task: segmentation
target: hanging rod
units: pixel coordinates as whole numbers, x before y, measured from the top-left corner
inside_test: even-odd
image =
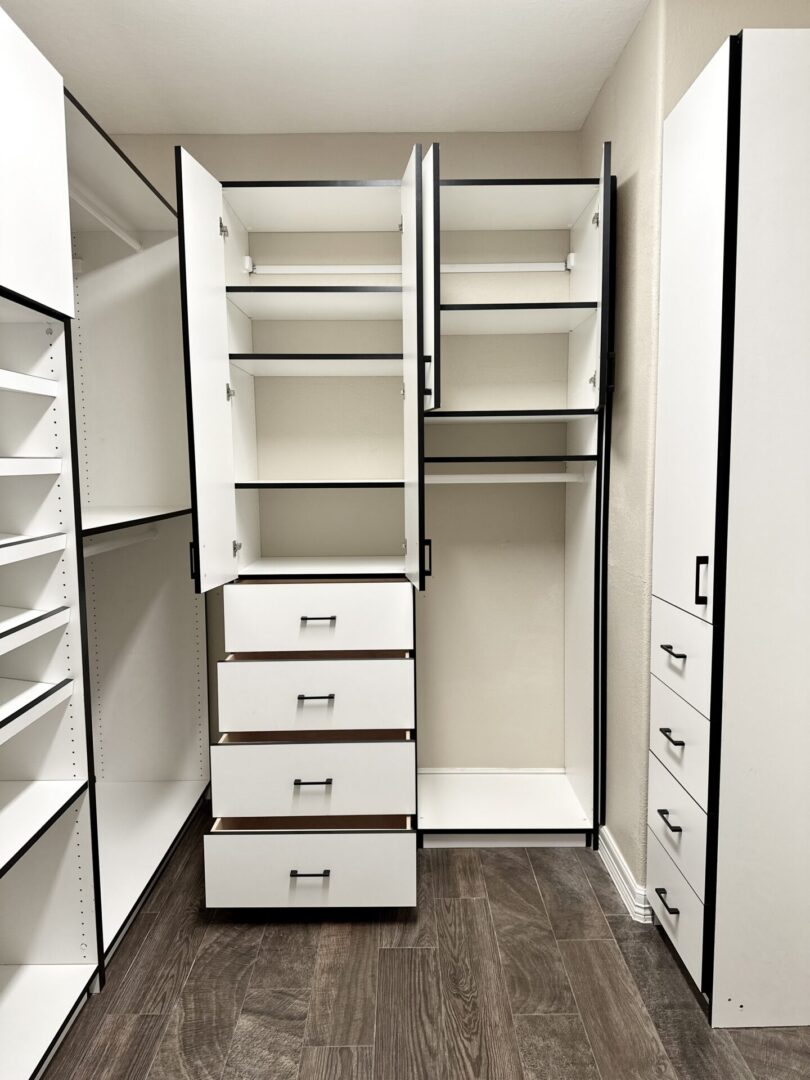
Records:
[[[85,558],[91,558],[96,555],[157,539],[159,534],[157,527],[151,526],[145,529],[137,531],[123,530],[115,534],[96,537],[85,537],[83,545],[83,553]]]
[[[100,224],[117,236],[136,252],[143,251],[142,245],[130,227],[116,219],[113,212],[86,186],[74,178],[69,181],[69,194],[70,198],[92,216]]]

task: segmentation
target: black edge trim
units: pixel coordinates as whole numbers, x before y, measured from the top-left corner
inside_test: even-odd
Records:
[[[405,574],[392,573],[391,571],[375,573],[370,571],[343,574],[337,573],[330,573],[326,576],[323,572],[303,573],[292,573],[288,571],[276,573],[265,572],[259,573],[240,573],[238,579],[243,581],[264,580],[323,580],[323,579],[344,581],[372,579],[391,580],[410,582]]]
[[[480,418],[491,417],[553,417],[557,416],[564,417],[581,417],[598,415],[599,409],[553,409],[531,410],[442,410],[438,409],[432,411],[428,414],[431,419],[435,419],[462,417]]]
[[[742,34],[730,37],[726,180],[726,200],[724,230],[724,253],[721,331],[716,513],[715,522],[713,638],[710,714],[709,774],[703,954],[701,990],[711,997],[713,989],[721,755],[728,532],[728,524],[736,291],[742,53]]]
[[[53,533],[31,536],[24,536],[14,540],[0,542],[0,550],[19,546],[55,537],[67,537],[67,533],[53,532]]]
[[[495,178],[493,179],[442,179],[439,183],[443,186],[586,186],[599,186],[600,178],[543,178],[501,179]]]
[[[39,828],[0,868],[0,877],[4,876],[37,842],[66,811],[88,790],[89,781],[85,780],[81,785]]]
[[[226,286],[226,294],[263,293],[267,294],[288,293],[302,293],[306,294],[325,293],[402,293],[402,286]]]
[[[51,618],[55,615],[65,611],[71,611],[68,605],[62,605],[51,610],[42,612],[34,617],[16,625],[8,630],[0,631],[0,639],[14,635],[21,631],[47,619]]]
[[[85,537],[111,532],[188,515],[192,513],[192,508],[184,508],[159,514],[149,515],[139,518],[92,527],[82,531]]]
[[[385,353],[288,353],[229,353],[230,361],[239,360],[337,360],[403,360],[403,354]]]
[[[580,828],[558,828],[548,827],[526,828],[454,828],[450,827],[436,828],[421,828],[417,831],[424,834],[495,835],[524,834],[557,834],[586,835],[592,831],[592,826],[584,826]]]
[[[393,179],[379,179],[377,180],[227,180],[220,181],[222,188],[296,188],[301,187],[310,188],[347,187],[401,187],[401,181]]]
[[[134,163],[122,149],[107,133],[70,91],[65,87],[64,92],[66,97],[97,132],[150,190],[161,203],[177,218],[178,212],[158,190],[154,185]]]
[[[100,964],[86,966],[91,972],[84,986],[55,1033],[32,1073],[31,1077],[38,1077],[50,1057],[60,1043],[74,1015],[84,999],[88,997],[90,986],[98,974],[100,981],[100,989],[103,985],[103,972]]]
[[[597,302],[545,302],[543,303],[514,303],[484,304],[441,304],[441,311],[448,311],[503,310],[507,311],[520,310],[573,310],[586,309],[597,310]]]
[[[64,324],[65,320],[71,317],[64,313],[62,313],[29,297],[10,289],[0,285],[0,297],[18,305],[36,311],[47,318]]]
[[[584,455],[562,454],[564,455],[506,456],[433,456],[424,458],[427,463],[451,463],[458,462],[465,463],[534,462],[597,461],[598,455]]]
[[[13,722],[30,711],[35,707],[45,701],[67,685],[74,681],[71,677],[67,677],[50,686],[36,697],[7,717],[0,721],[0,728],[4,727]],[[41,620],[35,619],[26,626]],[[49,613],[42,618],[48,618],[53,613]],[[61,608],[56,610],[68,610],[70,609]]]
[[[369,489],[404,488],[404,481],[334,481],[312,482],[300,481],[302,482],[235,482],[235,489],[240,490],[273,489]]]

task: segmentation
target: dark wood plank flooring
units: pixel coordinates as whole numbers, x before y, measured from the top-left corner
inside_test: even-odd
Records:
[[[106,988],[83,1009],[48,1068],[44,1080],[807,1080],[810,1076],[810,1028],[726,1031],[710,1029],[687,981],[658,931],[631,921],[598,856],[584,848],[421,850],[418,861],[418,905],[415,911],[332,913],[207,911],[203,905],[201,837],[205,822],[201,816],[193,823],[111,961]]]

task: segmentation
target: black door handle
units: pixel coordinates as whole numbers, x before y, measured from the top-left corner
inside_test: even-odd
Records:
[[[306,624],[310,622],[323,622],[336,623],[337,615],[323,616],[311,616],[303,615],[299,618],[302,624]]]
[[[683,653],[675,652],[672,644],[660,644],[660,648],[667,653],[674,659],[681,660],[687,660],[687,654]]]
[[[702,566],[708,567],[709,561],[709,556],[696,556],[695,564],[695,597],[694,601],[696,605],[704,605],[708,604],[708,596],[700,594],[700,570]]]
[[[295,787],[306,786],[324,786],[331,787],[333,783],[333,779],[329,777],[325,779],[317,781],[306,781],[296,777],[293,782]]]
[[[667,889],[663,888],[655,888],[655,892],[661,901],[662,904],[666,911],[671,915],[680,915],[680,908],[670,907],[666,901]]]
[[[657,809],[657,813],[662,819],[669,830],[674,833],[682,833],[684,829],[680,826],[671,824],[669,820],[670,811],[667,809]]]
[[[291,869],[290,874],[290,878],[329,878],[331,873],[330,869],[326,869],[321,872],[301,872],[296,869]]]
[[[659,730],[671,745],[678,747],[684,747],[686,744],[684,740],[674,739],[671,734],[671,728],[660,727]]]
[[[296,699],[300,702],[325,700],[323,701],[334,701],[335,697],[335,693],[331,693],[324,695],[314,695],[298,694]]]

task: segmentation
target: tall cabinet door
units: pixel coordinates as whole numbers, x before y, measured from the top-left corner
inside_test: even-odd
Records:
[[[664,123],[658,389],[654,522],[653,594],[711,623],[713,582],[726,197],[726,152],[729,102],[729,45],[712,60]]]
[[[424,298],[423,321],[423,336],[425,360],[425,410],[438,409],[441,404],[441,328],[440,223],[440,199],[439,144],[432,144],[425,155],[422,166],[423,287]]]
[[[422,198],[422,146],[416,144],[402,179],[401,196],[402,228],[402,314],[404,410],[404,478],[405,534],[405,573],[416,589],[424,589],[425,573],[424,510],[424,427],[423,423],[425,382],[423,340],[423,303]]]
[[[64,88],[61,76],[0,8],[0,100],[4,101],[3,137],[0,141],[0,286],[71,318],[74,314],[73,278],[67,167]]]
[[[229,355],[223,241],[221,232],[222,186],[181,147],[175,147],[179,233],[182,313],[189,433],[194,549],[194,573],[197,592],[205,592],[237,577],[234,463],[229,378]]]

